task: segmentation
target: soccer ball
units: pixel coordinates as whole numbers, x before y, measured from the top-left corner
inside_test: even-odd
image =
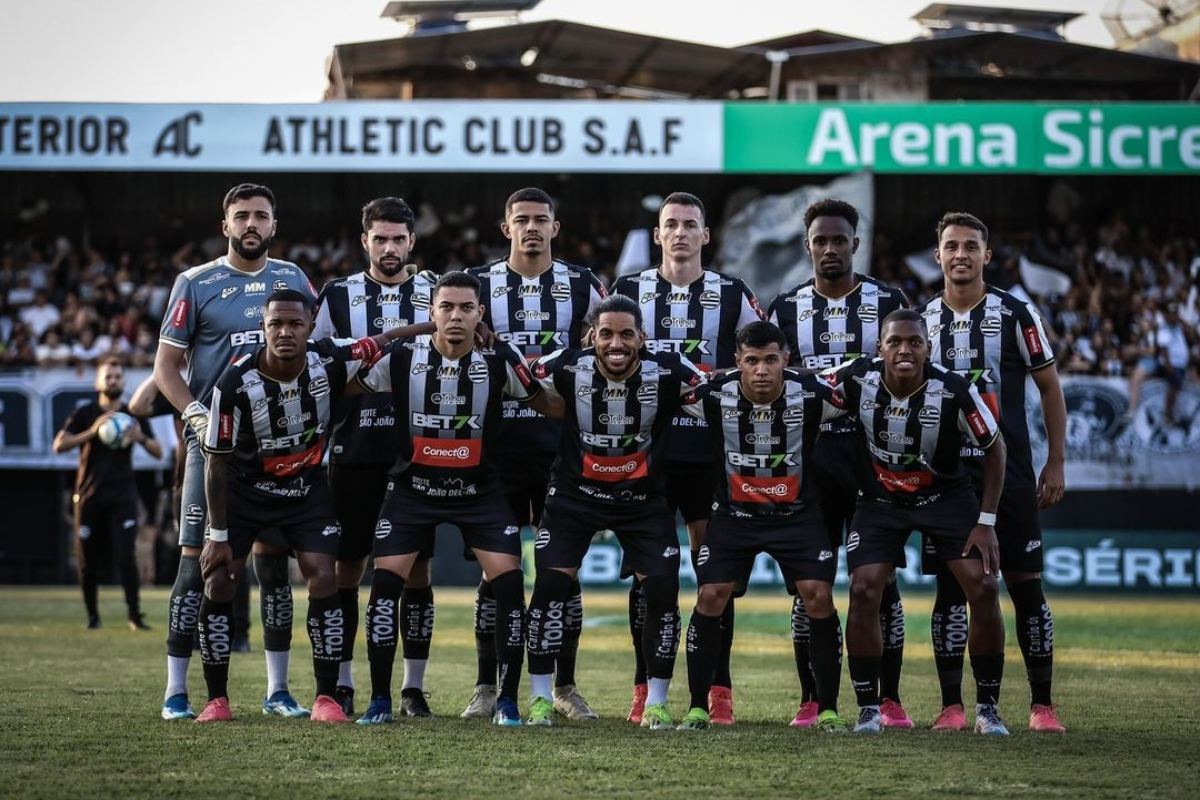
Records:
[[[102,423],[98,430],[98,439],[107,446],[114,449],[123,449],[129,447],[131,443],[126,437],[126,432],[130,430],[136,423],[132,417],[122,412],[116,412]]]

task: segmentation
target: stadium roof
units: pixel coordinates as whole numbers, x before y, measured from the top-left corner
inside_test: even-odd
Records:
[[[742,50],[757,48],[775,50],[784,50],[798,48],[833,46],[852,44],[879,44],[879,42],[817,29],[791,34],[780,37],[748,43],[735,48]]]
[[[977,25],[984,26],[1009,26],[1014,28],[1032,30],[1052,30],[1080,17],[1080,13],[1057,11],[981,6],[945,3],[933,3],[911,17],[926,27],[937,28]]]

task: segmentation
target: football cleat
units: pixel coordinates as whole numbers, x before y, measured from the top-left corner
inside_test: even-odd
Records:
[[[165,700],[161,709],[161,716],[163,720],[194,719],[196,715],[191,708],[186,694],[181,693],[173,695]]]
[[[666,704],[654,704],[645,706],[640,727],[648,728],[652,730],[673,730],[675,726],[672,718]]]
[[[708,730],[711,726],[713,721],[708,712],[701,708],[691,708],[676,729],[682,731],[693,731]]]
[[[713,686],[708,696],[708,709],[712,724],[725,726],[734,725],[734,716],[732,690],[727,687]]]
[[[881,703],[880,708],[883,726],[888,728],[907,729],[911,729],[914,724],[903,707],[899,702],[885,698]]]
[[[807,728],[815,725],[818,720],[818,703],[814,701],[808,701],[801,704],[794,718],[790,723],[790,726],[795,727]]]
[[[504,727],[519,727],[523,725],[517,702],[509,698],[498,698],[495,703],[495,711],[492,720],[493,724]]]
[[[102,624],[101,620],[99,616],[90,616],[87,623],[86,628],[92,630],[101,628]]]
[[[138,614],[135,616],[129,618],[127,624],[130,630],[135,632],[142,631],[148,631],[152,629],[146,622],[143,614]]]
[[[1031,731],[1063,734],[1067,731],[1058,718],[1056,711],[1056,706],[1050,705],[1033,704],[1031,711],[1029,725]]]
[[[555,709],[554,705],[544,697],[536,696],[531,699],[529,714],[525,724],[529,726],[540,727],[550,727],[552,724],[552,717]]]
[[[820,713],[817,719],[815,727],[819,730],[827,732],[847,732],[849,728],[848,722],[833,710],[827,710]]]
[[[228,698],[220,697],[209,701],[199,716],[195,718],[194,722],[199,723],[224,722],[233,720]]]
[[[343,711],[347,716],[353,716],[354,712],[354,688],[346,686],[336,686],[334,697],[337,700]]]
[[[553,705],[555,712],[572,720],[580,720],[589,721],[599,719],[599,715],[593,711],[574,685],[566,685],[553,688]]]
[[[634,685],[633,689],[631,705],[627,716],[627,720],[636,724],[641,724],[643,718],[648,690],[648,685],[644,683]]]
[[[386,724],[394,722],[391,699],[386,697],[379,697],[371,700],[363,716],[357,720],[356,724],[365,726]]]
[[[434,716],[427,702],[429,694],[417,688],[409,688],[401,690],[401,703],[400,710],[401,716],[406,716],[418,718],[430,718]]]
[[[262,704],[262,711],[264,715],[291,718],[298,718],[309,717],[311,712],[300,705],[293,697],[288,690],[280,690],[265,698]]]
[[[956,704],[944,707],[933,724],[931,729],[937,731],[962,731],[967,730],[967,725],[964,708],[961,704]]]
[[[852,731],[857,734],[877,734],[881,733],[883,729],[881,713],[879,708],[874,706],[860,708],[857,722]]]
[[[495,715],[498,693],[498,688],[494,685],[481,684],[476,686],[466,709],[460,714],[460,718],[491,718]]]
[[[974,729],[976,733],[994,736],[1009,736],[1009,731],[1000,717],[996,705],[977,705],[977,716]]]
[[[345,714],[336,699],[329,695],[319,695],[315,698],[310,718],[312,722],[327,723],[348,723],[352,720]]]

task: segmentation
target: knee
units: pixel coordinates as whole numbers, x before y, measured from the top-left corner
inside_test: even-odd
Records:
[[[335,594],[337,590],[337,583],[333,567],[329,565],[328,567],[317,567],[306,579],[307,586],[310,597],[321,598]]]
[[[723,613],[731,593],[731,587],[725,584],[706,584],[699,587],[696,606],[697,610],[705,616],[717,616]]]
[[[216,602],[232,602],[236,593],[237,585],[236,580],[230,577],[224,569],[218,569],[205,580],[205,596]]]
[[[871,608],[877,609],[880,602],[881,588],[871,576],[855,573],[850,576],[850,596],[852,607],[863,609]]]
[[[676,608],[678,604],[678,594],[679,588],[678,575],[664,575],[662,576],[649,576],[642,581],[643,591],[646,601],[648,611],[655,610],[659,611]]]
[[[818,587],[811,591],[805,599],[805,603],[810,615],[819,618],[825,618],[835,613],[831,588],[828,584],[821,583]]]
[[[983,575],[966,589],[967,600],[973,611],[977,609],[986,611],[998,605],[999,595],[998,584],[995,575]]]

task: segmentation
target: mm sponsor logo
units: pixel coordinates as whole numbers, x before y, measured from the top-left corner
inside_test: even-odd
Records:
[[[282,404],[299,400],[301,397],[301,390],[297,387],[293,387],[287,389],[281,390],[276,399],[279,404]]]
[[[520,298],[540,298],[544,288],[539,284],[523,284],[518,288],[517,295]]]
[[[436,380],[458,380],[461,374],[461,368],[456,365],[452,366],[444,365],[437,368]]]
[[[624,387],[618,387],[616,388],[607,388],[603,390],[601,397],[603,402],[622,402],[628,399],[628,390]]]
[[[910,415],[910,411],[907,407],[890,405],[883,410],[882,417],[887,420],[907,420]]]
[[[255,294],[264,294],[266,291],[266,282],[251,282],[244,284],[243,288],[246,295]],[[286,285],[282,288],[288,288]]]
[[[667,303],[672,304],[690,304],[691,296],[690,292],[680,292],[676,291],[668,294],[667,299]]]
[[[482,441],[478,439],[462,440],[450,440],[425,437],[413,437],[413,463],[436,467],[463,468],[476,466],[481,463]]]
[[[965,320],[956,320],[951,322],[948,327],[948,333],[952,335],[959,334],[965,334],[970,333],[973,328],[973,320],[967,319]]]
[[[822,315],[824,320],[845,320],[848,316],[848,309],[843,306],[838,306],[836,307],[829,307],[825,308]]]
[[[754,409],[748,412],[747,418],[750,423],[755,424],[764,424],[773,423],[776,418],[776,411],[772,409]]]

